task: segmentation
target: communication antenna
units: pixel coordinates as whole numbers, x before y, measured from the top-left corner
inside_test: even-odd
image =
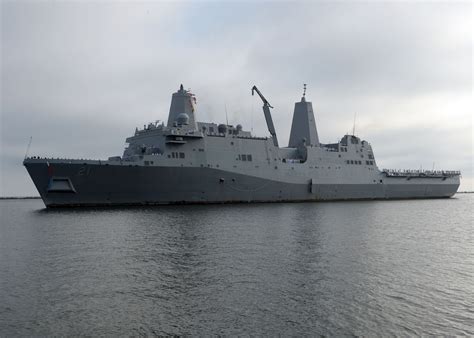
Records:
[[[32,142],[32,136],[30,136],[30,137],[27,148],[26,150],[24,159],[26,159],[28,155],[29,150]]]
[[[305,97],[307,86],[307,84],[304,84],[304,85],[303,89],[304,87],[303,94],[303,101],[305,101]]]
[[[354,114],[354,119],[353,126],[352,135],[356,136],[355,135],[356,120],[356,111]]]
[[[228,125],[228,117],[226,105],[225,103],[225,107],[226,121],[226,125]]]
[[[253,135],[253,122],[254,106],[252,102],[251,109],[251,115],[250,119],[251,127],[251,132]]]

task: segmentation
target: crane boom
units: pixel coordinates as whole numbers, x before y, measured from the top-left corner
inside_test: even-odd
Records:
[[[263,110],[268,129],[272,137],[275,147],[279,147],[275,129],[271,115],[270,110],[270,108],[273,108],[262,94],[255,85],[252,88],[252,94],[253,96],[256,91],[264,103],[263,107]]]
[[[275,108],[269,104],[269,103],[263,95],[255,85],[252,88],[252,95],[253,97],[255,90],[260,97],[265,105],[268,105],[268,107],[273,108]]]

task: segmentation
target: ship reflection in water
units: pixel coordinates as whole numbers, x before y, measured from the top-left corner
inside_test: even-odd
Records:
[[[472,195],[458,195],[453,199],[435,200],[320,203],[144,207],[120,209],[42,209],[41,201],[0,201],[2,220],[0,230],[0,292],[2,299],[0,310],[0,335],[133,335],[146,334],[299,335],[474,335],[472,324],[472,242]]]

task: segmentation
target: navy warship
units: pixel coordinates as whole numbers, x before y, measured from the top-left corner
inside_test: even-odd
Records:
[[[387,170],[379,169],[370,143],[352,134],[346,134],[336,143],[324,144],[319,141],[312,104],[306,100],[306,85],[300,101],[295,103],[288,147],[280,147],[270,111],[272,107],[256,86],[252,87],[252,95],[256,93],[263,102],[263,112],[270,135],[266,137],[257,137],[244,130],[241,125],[218,124],[210,122],[199,122],[196,118],[196,96],[181,86],[178,91],[173,93],[167,123],[157,121],[135,130],[134,135],[126,139],[127,146],[121,156],[113,156],[105,160],[57,159],[34,156],[26,157],[23,163],[32,179],[46,207],[77,206],[175,204],[344,200],[377,199],[449,198],[455,194],[460,184],[460,171]]]

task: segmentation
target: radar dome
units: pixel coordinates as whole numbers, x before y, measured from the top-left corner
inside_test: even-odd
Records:
[[[185,113],[181,113],[177,116],[176,121],[178,125],[188,125],[189,123],[189,115]]]
[[[242,131],[242,125],[240,124],[239,123],[236,127],[237,131],[240,131],[238,132]]]

